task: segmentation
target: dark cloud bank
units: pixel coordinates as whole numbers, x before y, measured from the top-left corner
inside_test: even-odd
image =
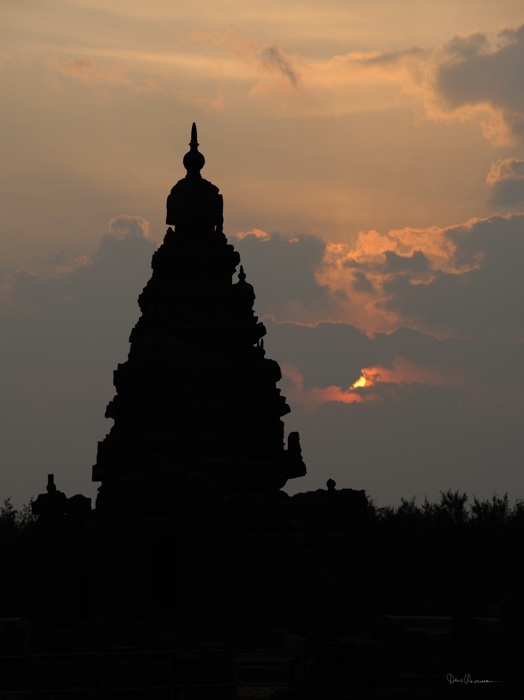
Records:
[[[287,421],[291,428],[300,430],[309,467],[309,487],[320,488],[330,476],[342,485],[366,489],[382,504],[415,494],[436,497],[439,489],[460,488],[482,497],[507,491],[515,498],[523,496],[520,468],[524,452],[520,419],[524,402],[524,292],[521,266],[524,259],[524,216],[494,217],[451,228],[446,233],[456,246],[454,265],[473,268],[461,274],[437,272],[429,284],[412,285],[410,275],[428,270],[428,261],[421,250],[408,257],[385,253],[382,269],[387,276],[388,308],[399,311],[414,326],[371,338],[348,323],[321,323],[309,326],[266,320],[268,353],[282,364],[294,365],[304,380],[303,390],[335,386],[347,391],[364,368],[379,366],[392,369],[399,357],[418,367],[436,371],[447,385],[408,381],[359,390],[363,396],[373,392],[378,399],[364,403],[329,402],[308,410],[296,402]],[[264,258],[269,242],[251,237],[236,244],[257,291],[256,311],[280,317],[275,302],[286,308],[279,275],[270,277],[274,256]],[[277,236],[278,246],[293,252],[294,266],[303,265],[302,278],[307,281],[307,299],[321,310],[330,308],[326,289],[315,285],[313,271],[321,261],[321,243],[305,236],[291,244]],[[454,336],[440,339],[416,328],[454,328]],[[364,268],[356,283],[370,291]],[[293,383],[285,377],[282,392],[292,395]],[[291,490],[304,488],[299,483],[290,485]]]
[[[399,312],[405,318],[412,318],[420,322],[450,327],[460,334],[506,334],[524,339],[524,277],[522,273],[522,262],[524,258],[524,214],[507,216],[495,216],[485,220],[479,220],[467,226],[457,226],[448,230],[446,235],[456,246],[453,263],[458,266],[472,266],[470,270],[460,274],[438,271],[430,284],[412,285],[409,276],[400,275],[393,278],[385,284],[385,290],[390,296],[385,308]]]
[[[507,491],[514,497],[522,496],[522,480],[519,466],[524,454],[521,428],[524,347],[508,338],[466,339],[453,338],[438,340],[432,336],[404,328],[392,334],[377,334],[372,340],[347,324],[322,324],[312,327],[266,322],[268,329],[267,351],[282,363],[293,363],[304,378],[304,388],[337,386],[346,389],[359,377],[361,368],[375,366],[394,368],[395,358],[401,357],[420,367],[436,368],[442,377],[457,378],[458,384],[449,386],[402,381],[357,390],[363,398],[373,393],[375,399],[365,403],[345,403],[330,401],[310,410],[295,402],[292,428],[302,430],[304,451],[309,459],[311,483],[318,489],[330,477],[347,486],[365,489],[382,504],[415,494],[437,496],[439,490],[460,488],[476,495],[486,496]],[[283,393],[293,392],[292,382],[285,380]]]
[[[45,487],[47,473],[55,472],[59,486],[71,494],[80,491],[88,495],[95,493],[90,481],[90,468],[95,459],[97,441],[103,438],[110,426],[104,418],[105,405],[112,397],[112,371],[127,357],[129,332],[138,318],[137,296],[150,274],[150,260],[156,245],[144,237],[139,219],[132,217],[126,228],[124,219],[119,217],[111,222],[111,235],[104,235],[94,256],[65,264],[51,275],[37,275],[23,270],[9,275],[10,298],[4,304],[6,309],[0,318],[2,357],[0,368],[2,387],[2,468],[0,476],[0,498],[12,496],[16,503],[26,502]],[[22,302],[22,309],[12,309],[13,302]]]
[[[452,110],[467,105],[476,105],[489,104],[495,109],[500,111],[508,129],[517,137],[524,135],[524,92],[522,88],[522,67],[524,63],[524,25],[516,29],[503,29],[495,35],[477,32],[467,36],[458,36],[451,40],[446,47],[448,58],[439,68],[436,81],[437,92],[442,96]]]
[[[492,166],[486,182],[491,188],[491,196],[490,201],[493,206],[505,209],[511,207],[524,204],[524,160],[514,157],[500,160]]]
[[[367,367],[394,368],[399,359],[456,380],[432,384],[396,380],[360,390],[362,396],[376,395],[373,401],[347,404],[335,401],[308,407],[296,397],[286,428],[300,430],[309,476],[290,485],[290,491],[323,487],[328,478],[334,478],[341,487],[365,488],[381,505],[414,495],[436,497],[439,489],[460,488],[480,497],[508,491],[513,498],[521,497],[523,444],[521,425],[524,387],[524,345],[521,341],[523,295],[520,265],[522,254],[522,217],[496,218],[468,227],[457,227],[449,232],[457,243],[457,256],[468,259],[482,252],[481,267],[468,273],[469,282],[441,274],[430,285],[409,285],[409,269],[389,254],[383,264],[392,276],[390,305],[429,324],[441,320],[462,330],[461,336],[438,339],[413,327],[371,337],[345,323],[319,323],[315,327],[282,322],[278,311],[293,302],[319,309],[328,318],[330,299],[327,288],[317,285],[314,273],[324,255],[324,244],[313,236],[297,236],[292,242],[275,233],[266,241],[251,235],[241,240],[231,237],[258,296],[254,306],[260,317],[267,313],[267,355],[296,369],[303,378],[303,391],[334,386],[346,391]],[[59,486],[69,492],[95,493],[89,479],[97,445],[111,426],[104,416],[105,405],[113,395],[112,370],[127,357],[129,334],[139,315],[136,300],[150,274],[150,261],[155,245],[146,238],[140,220],[117,218],[92,258],[64,264],[51,276],[18,271],[10,276],[11,295],[2,318],[3,353],[1,366],[3,422],[1,494],[20,503],[44,488],[47,473],[55,472]],[[296,396],[296,385],[286,376],[280,385],[285,395]],[[425,260],[414,256],[408,267],[419,269]]]

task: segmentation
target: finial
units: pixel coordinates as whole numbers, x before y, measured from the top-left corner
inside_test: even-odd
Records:
[[[56,491],[57,488],[54,482],[54,474],[48,474],[48,483],[46,487],[46,490],[50,493]]]
[[[187,171],[186,177],[201,177],[200,172],[205,163],[205,158],[198,150],[197,132],[196,123],[193,122],[191,132],[190,151],[186,153],[183,159],[183,164]]]
[[[243,266],[241,264],[238,276],[239,282],[243,283],[246,279],[246,274],[245,274]]]

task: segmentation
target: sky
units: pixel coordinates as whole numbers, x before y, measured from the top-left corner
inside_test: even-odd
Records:
[[[457,489],[481,499],[508,492],[511,499],[524,498],[524,275],[524,9],[521,0],[327,0],[323,1],[229,0],[218,1],[138,0],[2,0],[0,7],[0,92],[2,99],[0,210],[0,501],[10,496],[18,506],[44,490],[50,472],[61,491],[96,496],[91,477],[97,446],[111,427],[103,412],[113,394],[112,371],[127,358],[129,333],[140,315],[136,299],[150,276],[150,258],[165,234],[165,199],[171,188],[185,173],[182,162],[194,120],[206,163],[203,173],[224,195],[225,234],[238,251],[256,295],[255,310],[267,327],[266,355],[278,361],[284,374],[280,386],[292,408],[285,430],[299,430],[309,476],[288,483],[288,493],[323,488],[330,477],[342,488],[364,489],[379,506],[399,502],[401,497],[436,500],[440,490]]]

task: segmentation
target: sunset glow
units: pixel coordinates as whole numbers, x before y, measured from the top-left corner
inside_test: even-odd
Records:
[[[372,401],[383,400],[388,397],[398,401],[398,395],[395,391],[395,386],[417,384],[450,387],[459,386],[464,383],[461,374],[457,371],[446,373],[431,367],[417,365],[402,357],[395,357],[391,367],[375,366],[362,369],[360,377],[346,390],[341,387],[334,385],[322,388],[318,387],[304,389],[304,380],[297,367],[290,365],[283,365],[282,370],[284,375],[292,381],[292,391],[288,392],[292,398],[310,408],[314,408],[326,402],[361,403]]]
[[[516,408],[524,403],[524,387],[520,370],[524,365],[524,108],[522,74],[524,32],[522,0],[417,0],[341,0],[182,2],[123,0],[28,0],[0,3],[2,137],[0,314],[5,438],[2,495],[26,503],[33,471],[54,472],[67,491],[89,493],[89,463],[106,427],[102,406],[110,399],[112,370],[129,352],[128,337],[138,318],[137,298],[151,275],[151,257],[165,235],[165,203],[168,192],[185,173],[182,162],[194,121],[205,162],[202,177],[219,187],[224,199],[224,234],[240,255],[247,281],[255,291],[254,312],[267,327],[266,357],[281,364],[283,393],[292,409],[284,422],[304,435],[304,452],[314,488],[324,486],[327,454],[338,484],[402,496],[470,484],[502,493],[521,484],[522,428]],[[390,426],[387,441],[376,441],[377,426]],[[404,477],[388,467],[390,459],[405,467]]]

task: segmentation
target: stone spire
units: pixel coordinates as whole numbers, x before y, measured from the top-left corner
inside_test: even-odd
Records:
[[[277,363],[265,357],[262,339],[267,330],[252,311],[255,295],[242,266],[235,281],[240,258],[222,231],[222,198],[217,188],[198,174],[204,160],[198,151],[196,128],[193,124],[191,149],[183,160],[188,172],[172,189],[167,201],[167,234],[152,260],[153,275],[138,299],[142,314],[131,334],[129,358],[114,371],[116,395],[107,407],[106,416],[115,423],[99,447],[92,480],[102,482],[96,508],[101,509],[142,502],[175,504],[199,478],[220,493],[277,491],[291,478],[305,475],[297,433],[292,433],[286,450],[282,418],[290,409],[276,385],[282,376]]]
[[[183,164],[187,171],[185,178],[178,181],[171,191],[167,201],[167,211],[166,224],[175,226],[177,231],[188,230],[205,230],[209,233],[218,227],[222,230],[223,216],[223,201],[218,188],[208,181],[202,178],[200,171],[205,163],[205,157],[198,151],[197,130],[193,122],[191,134],[190,149],[183,158]]]
[[[187,171],[186,177],[201,177],[200,171],[204,166],[205,162],[205,158],[198,150],[197,131],[196,124],[193,122],[191,132],[190,151],[186,153],[183,159],[183,164]]]

